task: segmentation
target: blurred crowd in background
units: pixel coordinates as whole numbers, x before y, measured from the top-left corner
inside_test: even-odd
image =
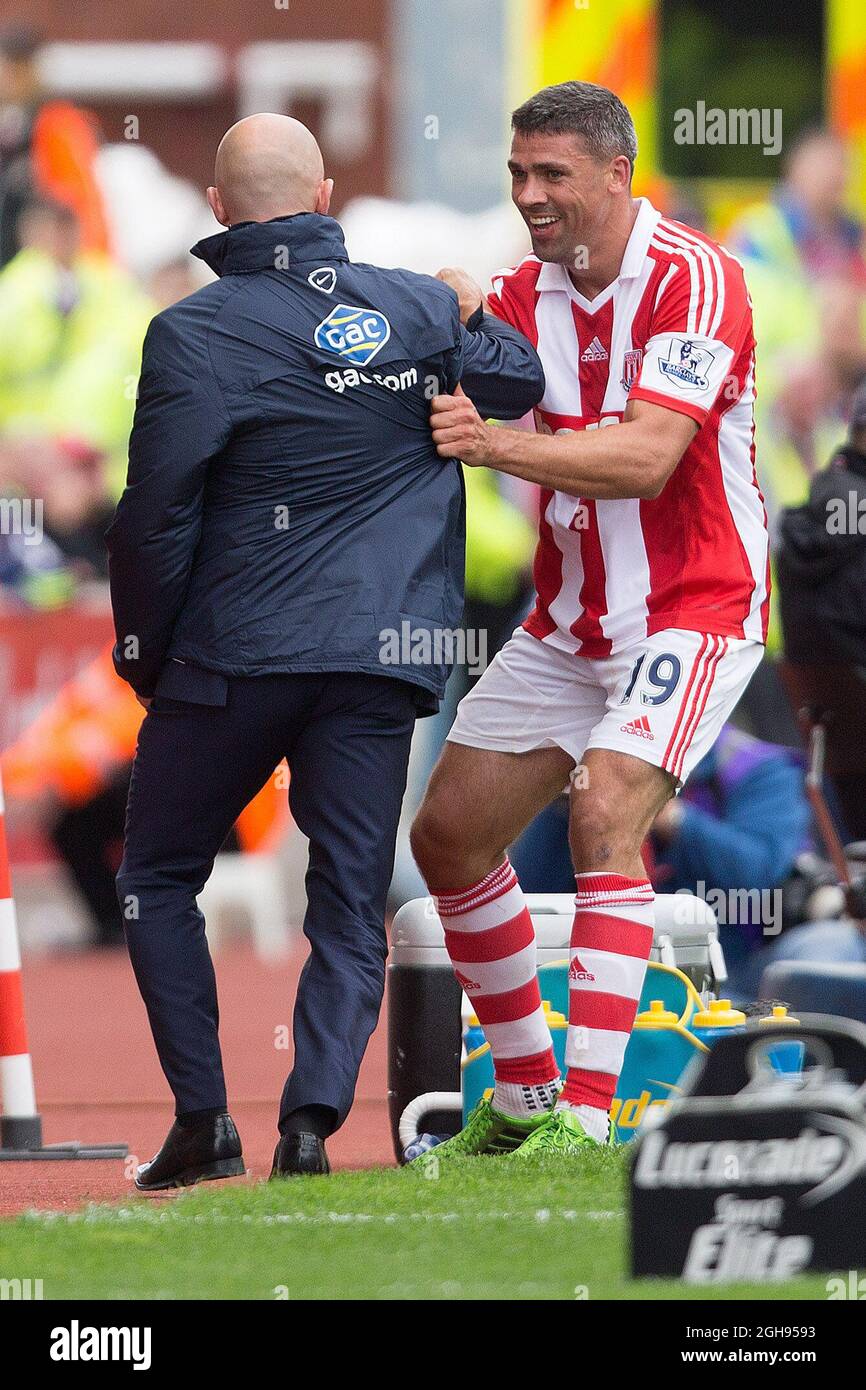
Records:
[[[146,268],[130,265],[116,236],[124,189],[116,171],[117,152],[106,151],[94,116],[69,102],[53,99],[42,90],[37,61],[40,36],[24,24],[0,32],[0,475],[5,495],[42,499],[44,539],[36,544],[31,536],[3,535],[0,556],[0,584],[34,606],[49,606],[67,599],[81,580],[106,577],[106,557],[102,537],[123,485],[143,337],[152,314],[197,287],[185,246],[171,248],[165,260]],[[140,150],[122,146],[119,153],[137,166]],[[209,225],[202,202],[198,222],[184,231]]]
[[[658,887],[780,889],[788,928],[843,916],[845,905],[812,824],[803,786],[804,757],[795,714],[802,701],[838,706],[842,684],[848,711],[829,732],[832,812],[843,841],[866,840],[866,739],[858,730],[866,718],[866,256],[864,226],[847,201],[852,151],[832,129],[814,126],[786,141],[783,176],[744,195],[724,226],[706,227],[743,261],[753,302],[758,353],[757,461],[770,522],[777,585],[768,655],[731,726],[681,798],[662,814],[648,849]],[[83,596],[107,609],[104,533],[123,485],[142,341],[151,315],[195,289],[205,271],[185,250],[215,228],[200,190],[164,167],[143,143],[107,144],[93,114],[44,90],[37,60],[42,37],[23,23],[0,31],[0,500],[0,613],[73,611]],[[125,793],[141,710],[111,670],[107,647],[9,742],[3,752],[3,774],[12,808],[25,808],[70,872],[87,910],[93,939],[106,945],[123,939],[112,883],[121,838]],[[339,208],[351,255],[435,273],[441,264],[464,265],[480,278],[525,254],[523,227],[506,202],[477,214],[370,197]],[[489,660],[530,606],[537,497],[532,486],[473,469],[466,475],[468,515],[466,627],[485,634]],[[564,804],[551,807],[514,849],[514,865],[529,890],[571,891]],[[471,675],[457,668],[441,715],[419,726],[407,810],[409,816]],[[669,214],[698,227],[707,222],[698,184],[655,183],[645,191]],[[757,922],[726,923],[722,938],[734,965],[767,948]],[[402,841],[394,881],[394,905],[425,891]],[[847,506],[848,527],[833,533],[826,522],[834,498]],[[261,827],[239,841],[247,851],[262,847]],[[843,950],[860,951],[857,932]],[[40,502],[39,522],[24,506]]]

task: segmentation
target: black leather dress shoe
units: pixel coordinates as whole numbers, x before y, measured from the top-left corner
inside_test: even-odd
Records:
[[[284,1135],[279,1141],[275,1150],[270,1180],[303,1175],[323,1175],[331,1172],[325,1148],[324,1141],[314,1134],[301,1132]]]
[[[137,1169],[134,1187],[143,1193],[189,1186],[204,1181],[243,1175],[245,1170],[240,1139],[231,1117],[226,1113],[206,1120],[192,1128],[174,1124],[160,1150],[154,1158]]]

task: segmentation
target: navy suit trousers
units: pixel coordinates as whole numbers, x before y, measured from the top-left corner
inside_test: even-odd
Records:
[[[196,898],[210,874],[215,856],[240,812],[285,757],[290,767],[289,804],[296,823],[310,841],[305,929],[311,949],[300,979],[294,1015],[294,1063],[282,1095],[280,1122],[296,1109],[314,1104],[333,1108],[336,1125],[342,1124],[352,1103],[359,1067],[381,1007],[387,950],[384,916],[416,707],[414,689],[402,680],[367,673],[294,674],[221,678],[224,705],[156,696],[141,728],[130,787],[124,856],[116,881],[130,955],[162,1065],[180,1113],[226,1106],[226,1093],[219,1041],[215,975]]]

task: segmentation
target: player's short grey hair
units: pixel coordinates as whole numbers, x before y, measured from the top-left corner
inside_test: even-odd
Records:
[[[619,97],[607,88],[587,82],[569,81],[541,89],[512,113],[512,129],[519,134],[573,134],[581,137],[589,153],[596,159],[607,160],[619,155],[626,155],[633,171],[637,155],[637,139],[631,115]]]

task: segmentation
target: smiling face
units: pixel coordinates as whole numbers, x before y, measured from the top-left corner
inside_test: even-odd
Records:
[[[620,155],[608,160],[600,160],[587,153],[583,140],[577,134],[521,133],[515,130],[508,165],[512,179],[512,199],[529,228],[534,254],[543,261],[574,265],[583,248],[596,245],[611,212],[611,196],[628,191],[631,170],[628,157]]]

